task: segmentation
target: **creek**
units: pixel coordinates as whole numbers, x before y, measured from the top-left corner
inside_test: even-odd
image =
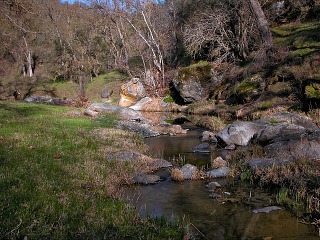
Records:
[[[155,185],[129,187],[126,192],[127,198],[135,207],[141,216],[164,217],[169,220],[183,219],[187,224],[188,229],[192,234],[194,239],[293,239],[320,239],[312,226],[300,223],[298,219],[291,213],[287,211],[281,206],[282,210],[272,211],[269,213],[254,213],[253,210],[276,205],[275,194],[267,190],[239,180],[222,178],[212,180],[219,183],[222,187],[214,191],[223,197],[218,199],[213,199],[209,197],[210,193],[206,186],[209,180],[195,180],[180,182],[171,181],[167,171],[160,171],[156,174],[160,174],[165,180]],[[220,150],[212,147],[210,154],[205,154],[193,153],[191,149],[201,143],[198,137],[204,131],[190,125],[181,125],[185,128],[190,129],[186,135],[167,136],[162,136],[145,139],[145,143],[149,146],[150,150],[155,156],[164,158],[172,162],[189,163],[200,167],[206,167],[210,165],[210,160],[220,156],[225,157],[229,152],[226,150]]]

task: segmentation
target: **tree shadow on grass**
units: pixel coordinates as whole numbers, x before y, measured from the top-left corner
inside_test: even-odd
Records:
[[[0,103],[0,109],[3,109],[14,115],[25,117],[33,115],[43,114],[48,112],[50,110],[48,109],[47,109],[43,106],[39,106],[22,104],[4,103]]]

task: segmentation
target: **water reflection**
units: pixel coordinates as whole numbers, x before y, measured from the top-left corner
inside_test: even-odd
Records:
[[[183,127],[189,129],[188,134],[182,134],[174,136],[161,136],[154,138],[149,138],[144,141],[149,147],[150,151],[154,156],[159,157],[163,157],[164,159],[171,160],[175,158],[183,157],[186,162],[194,165],[201,166],[209,164],[211,157],[214,158],[220,155],[225,156],[226,152],[225,150],[216,150],[214,145],[212,143],[210,146],[211,153],[205,154],[194,153],[190,150],[195,147],[201,143],[199,136],[202,134],[203,130],[195,127],[189,124],[184,124]]]
[[[205,187],[206,182],[202,181],[187,181],[182,183],[170,182],[163,182],[157,185],[143,186],[137,186],[130,189],[127,193],[129,198],[142,216],[150,216],[157,217],[164,216],[170,220],[185,218],[191,223],[190,229],[197,234],[197,239],[318,239],[312,232],[313,230],[307,225],[302,224],[292,215],[288,212],[284,210],[267,213],[254,214],[252,210],[260,207],[269,206],[274,204],[273,196],[259,189],[253,189],[249,186],[239,185],[235,185],[231,187],[226,186],[221,189],[222,199],[209,199],[209,193]],[[223,195],[223,191],[228,191],[231,195]],[[223,180],[217,180],[222,184],[224,184]],[[194,226],[202,233],[200,233],[192,226]]]
[[[225,178],[216,180],[223,186],[217,190],[218,194],[222,195],[222,199],[212,199],[209,197],[210,193],[205,186],[207,181],[187,181],[179,183],[167,180],[156,185],[130,187],[126,192],[128,199],[137,209],[142,216],[151,216],[155,217],[164,216],[170,220],[185,218],[191,223],[190,228],[196,235],[198,239],[300,239],[319,239],[314,232],[314,229],[307,225],[299,223],[298,219],[288,212],[284,210],[265,213],[254,214],[251,210],[275,204],[274,196],[260,188],[255,188],[242,182],[234,182],[230,185]],[[191,152],[192,148],[200,143],[198,136],[202,133],[202,129],[192,128],[187,135],[170,136],[162,136],[155,138],[146,139],[146,144],[150,147],[150,151],[157,155],[161,155],[166,159],[171,159],[175,156],[181,155],[185,157],[186,162],[197,165],[204,165],[209,163],[211,158],[221,155],[225,155],[227,152],[213,150],[212,154],[196,154]]]

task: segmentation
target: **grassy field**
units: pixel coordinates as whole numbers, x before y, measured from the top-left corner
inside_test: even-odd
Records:
[[[117,103],[119,100],[119,94],[120,86],[124,83],[129,80],[129,77],[124,73],[120,71],[111,71],[105,74],[103,74],[98,77],[93,78],[90,82],[86,84],[86,96],[90,101],[101,102],[107,100],[101,98],[101,94],[102,90],[106,88],[114,92],[113,94],[107,99],[113,103]],[[61,98],[76,99],[79,94],[79,87],[77,83],[73,82],[55,82],[47,85],[47,89],[48,88],[53,90],[57,97]]]
[[[120,185],[126,182],[132,175],[136,166],[126,163],[105,160],[106,153],[122,149],[130,149],[142,152],[144,147],[143,140],[134,134],[113,128],[116,116],[108,116],[95,120],[82,116],[81,109],[19,103],[0,102],[0,239],[56,239],[183,239],[183,229],[175,224],[169,224],[162,219],[141,219],[134,210],[119,198]]]

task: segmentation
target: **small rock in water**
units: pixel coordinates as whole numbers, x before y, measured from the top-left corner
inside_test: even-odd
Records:
[[[275,206],[270,206],[266,207],[258,209],[253,210],[252,212],[256,214],[259,213],[270,213],[271,211],[282,210],[282,208]]]
[[[214,169],[222,167],[226,167],[228,164],[223,158],[219,156],[220,157],[215,158],[211,163],[212,168],[216,168]]]
[[[155,175],[147,174],[140,174],[136,175],[133,179],[133,182],[137,184],[142,184],[146,185],[151,184],[155,184],[159,182],[161,181],[159,180],[161,180],[159,176]]]
[[[197,146],[193,148],[192,147],[192,152],[204,153],[208,153],[210,152],[209,147],[210,145],[207,143],[204,143],[200,144]]]
[[[230,168],[226,167],[220,167],[220,168],[213,170],[210,171],[206,173],[209,178],[215,178],[224,177],[228,176],[228,175],[230,172]]]
[[[210,141],[212,138],[215,138],[215,134],[212,132],[208,131],[204,131],[202,134],[202,138],[201,141],[204,142]]]
[[[226,145],[225,149],[230,150],[235,150],[236,148],[235,144],[231,144],[227,146]]]
[[[221,185],[217,182],[209,182],[206,186],[206,188],[213,189],[211,188],[221,187]]]
[[[216,193],[213,193],[209,195],[209,197],[215,199],[223,197],[221,195]]]

